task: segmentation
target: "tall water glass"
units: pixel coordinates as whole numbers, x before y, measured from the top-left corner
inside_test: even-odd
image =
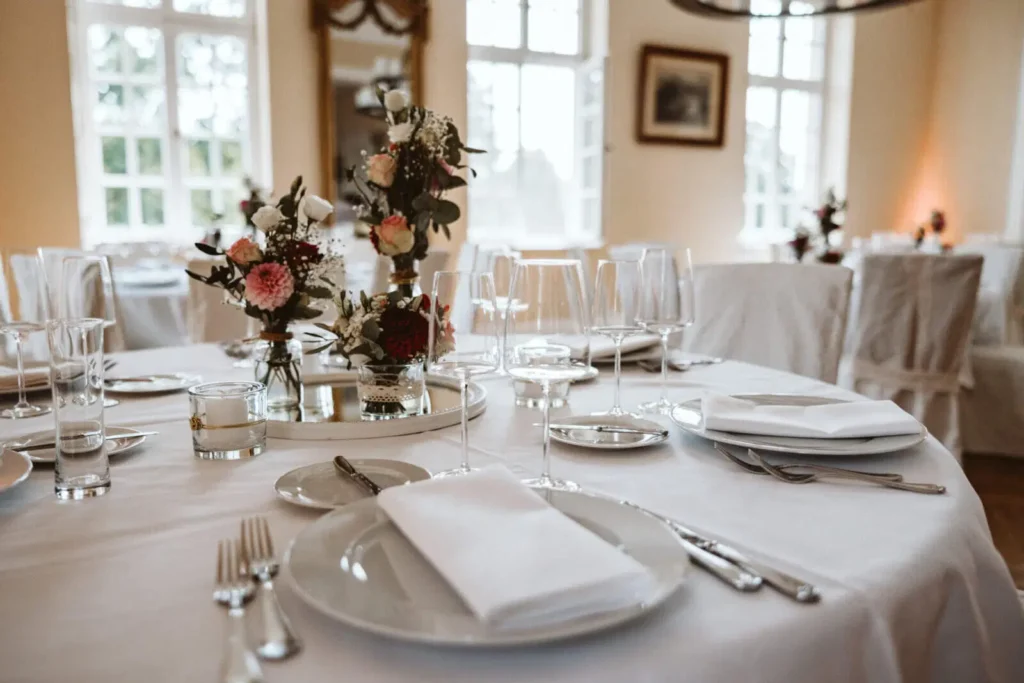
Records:
[[[103,342],[104,320],[96,318],[51,320],[46,323],[51,359],[51,378],[56,431],[55,494],[61,500],[74,500],[103,495],[110,489],[109,467],[105,443],[103,388]]]
[[[592,308],[592,328],[594,332],[610,338],[615,346],[615,385],[613,405],[606,415],[620,416],[628,414],[622,409],[620,399],[621,371],[621,349],[624,338],[642,333],[643,329],[639,321],[641,314],[641,266],[638,259],[626,260],[601,260],[598,264]]]
[[[542,471],[539,478],[528,480],[527,484],[549,489],[578,490],[579,486],[572,482],[553,478],[550,474],[550,399],[553,386],[584,378],[588,372],[587,359],[589,355],[589,322],[583,286],[582,266],[578,260],[560,259],[529,259],[516,262],[509,293],[509,300],[517,302],[515,306],[509,305],[505,325],[505,366],[512,379],[528,381],[540,385],[543,393],[543,434]]]
[[[438,473],[436,477],[470,473],[468,435],[468,383],[472,377],[495,371],[498,366],[498,313],[494,297],[494,282],[490,273],[442,271],[434,274],[431,299],[433,312],[430,317],[427,368],[429,372],[456,378],[459,382],[461,398],[461,420],[462,458],[459,468]]]
[[[694,282],[690,249],[649,248],[644,250],[641,261],[643,283],[640,321],[646,330],[660,335],[662,350],[661,375],[661,394],[659,400],[641,404],[640,408],[646,413],[670,414],[675,404],[667,398],[667,372],[669,356],[669,337],[694,323],[695,315]]]
[[[504,248],[479,254],[478,263],[474,270],[491,273],[494,282],[495,300],[500,320],[501,329],[503,329],[508,307],[516,303],[509,300],[509,289],[515,264],[523,255],[519,252]],[[499,362],[498,373],[502,375],[507,374],[504,367],[504,354],[503,349],[499,355]],[[499,342],[503,344],[503,338],[499,334]]]

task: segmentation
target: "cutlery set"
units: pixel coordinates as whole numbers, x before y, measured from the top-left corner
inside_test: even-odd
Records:
[[[264,680],[257,657],[270,661],[287,659],[300,651],[301,643],[293,631],[277,600],[273,582],[280,565],[275,556],[268,523],[262,516],[242,520],[239,538],[219,541],[218,546],[214,600],[228,610],[228,626],[220,680],[224,683],[263,683]],[[262,632],[255,653],[250,646],[245,616],[247,606],[254,601],[258,601],[262,627]]]

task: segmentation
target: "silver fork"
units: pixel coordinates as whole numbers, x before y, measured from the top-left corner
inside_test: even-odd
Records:
[[[257,651],[262,658],[269,660],[284,660],[296,654],[301,650],[301,642],[293,631],[277,600],[272,580],[278,574],[279,564],[275,557],[268,523],[262,516],[242,520],[240,533],[243,555],[247,558],[249,571],[254,581],[261,585],[258,597],[263,627],[263,632]]]
[[[813,472],[849,478],[860,477],[898,482],[904,481],[902,475],[894,473],[878,473],[814,464],[794,464],[790,465],[772,466],[777,470],[791,483],[807,483],[814,480],[816,476]],[[752,464],[736,456],[718,442],[713,445],[717,451],[734,463],[751,473],[763,475],[771,475],[767,469],[756,464]],[[810,470],[810,472],[799,472],[793,470]]]
[[[265,683],[257,658],[248,645],[245,618],[245,606],[253,599],[255,587],[249,577],[244,559],[236,542],[227,540],[218,542],[218,551],[215,588],[213,595],[215,601],[228,609],[228,627],[221,673],[221,683]]]
[[[833,477],[877,484],[889,488],[924,494],[943,494],[946,490],[944,486],[924,483],[912,483],[882,478],[874,476],[864,476],[845,470],[829,473]],[[781,472],[778,468],[768,463],[765,459],[752,449],[748,449],[748,453],[758,465],[762,466],[769,474],[788,483],[800,484],[818,480],[818,475],[810,474],[811,479],[803,481],[793,481],[790,474]]]

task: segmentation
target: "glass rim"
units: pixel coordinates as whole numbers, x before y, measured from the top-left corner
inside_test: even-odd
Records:
[[[242,397],[246,398],[265,391],[266,386],[259,382],[241,380],[239,381],[225,381],[205,383],[192,386],[188,390],[189,397],[214,398],[237,398]],[[207,392],[215,388],[221,388],[223,387],[238,387],[241,388],[233,393],[212,394]]]
[[[65,329],[67,328],[80,327],[91,329],[96,327],[105,325],[107,319],[92,317],[85,318],[53,318],[46,320],[45,325],[48,330]]]
[[[573,266],[581,263],[580,259],[562,258],[537,258],[533,259],[517,259],[515,263],[516,267],[537,265],[566,266]]]

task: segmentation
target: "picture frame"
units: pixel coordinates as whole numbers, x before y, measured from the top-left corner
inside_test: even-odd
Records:
[[[636,141],[643,144],[671,144],[720,148],[724,146],[729,70],[729,55],[655,45],[644,45],[641,52],[636,109]]]

